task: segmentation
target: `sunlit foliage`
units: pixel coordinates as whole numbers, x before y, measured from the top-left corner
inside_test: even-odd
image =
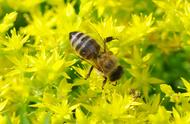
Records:
[[[0,124],[61,124],[65,123],[72,124],[171,124],[190,124],[190,58],[190,0],[0,0]],[[116,39],[107,44],[108,49],[114,53],[118,58],[120,63],[124,68],[124,74],[115,87],[109,80],[102,90],[103,75],[97,70],[93,70],[89,79],[85,79],[91,64],[80,59],[70,45],[68,36],[70,31],[81,31],[93,37],[102,46],[104,37],[112,36]]]

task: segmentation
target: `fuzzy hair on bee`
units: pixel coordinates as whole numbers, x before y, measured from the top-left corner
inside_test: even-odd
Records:
[[[120,79],[123,73],[123,68],[122,66],[118,64],[117,58],[115,57],[111,51],[107,51],[106,47],[106,43],[109,42],[114,39],[113,37],[109,37],[105,38],[104,43],[104,48],[102,49],[100,45],[96,42],[97,41],[86,34],[78,31],[74,31],[69,33],[69,37],[72,48],[79,54],[79,56],[88,61],[90,61],[95,64],[91,66],[91,68],[86,78],[87,79],[90,75],[93,68],[94,67],[98,70],[104,74],[104,79],[102,88],[103,88],[107,80],[107,78],[112,82],[116,81]]]

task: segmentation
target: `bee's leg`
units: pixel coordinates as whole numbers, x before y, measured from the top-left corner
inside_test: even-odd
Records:
[[[106,43],[107,43],[113,40],[117,39],[118,38],[114,38],[111,36],[107,37],[104,39],[104,51],[105,53],[107,48],[106,47]]]
[[[104,52],[106,52],[107,51],[106,42],[104,39]]]
[[[89,78],[91,73],[93,69],[93,66],[91,66],[91,67],[85,79],[85,80]]]
[[[107,37],[106,36],[105,41],[106,43],[116,39],[118,38],[114,38],[111,36]]]
[[[107,81],[107,77],[104,77],[104,80],[102,85],[102,89],[104,89],[104,87]]]

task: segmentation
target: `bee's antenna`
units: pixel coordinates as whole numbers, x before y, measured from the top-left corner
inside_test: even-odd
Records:
[[[103,42],[104,44],[103,43],[104,47],[103,45],[104,49],[104,54],[106,52],[107,48],[105,39],[103,39],[99,32],[98,32],[92,23],[88,20],[88,22],[96,33],[97,33]]]

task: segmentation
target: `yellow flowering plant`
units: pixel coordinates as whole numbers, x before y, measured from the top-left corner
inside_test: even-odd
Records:
[[[31,0],[0,0],[0,124],[96,124],[190,124],[190,106],[190,47],[190,0],[146,0],[142,1],[138,0]],[[89,35],[95,39],[100,46],[103,46],[103,39],[110,36],[116,38],[107,44],[107,47],[118,59],[119,64],[123,66],[124,73],[115,86],[108,80],[102,90],[102,83],[104,79],[103,74],[95,68],[88,79],[85,78],[91,65],[86,61],[80,58],[72,48],[69,39],[69,33],[74,31],[80,31]]]

